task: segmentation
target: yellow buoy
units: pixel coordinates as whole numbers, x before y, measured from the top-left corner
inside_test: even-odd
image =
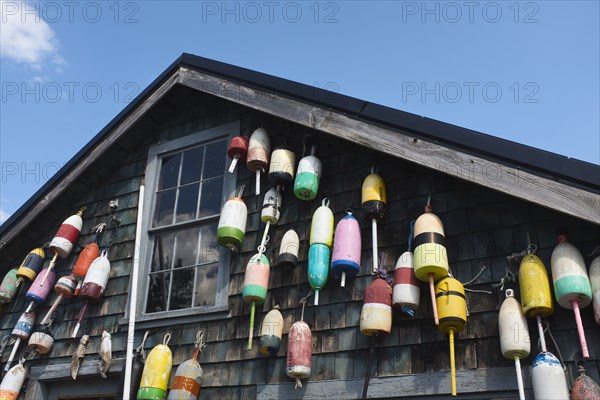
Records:
[[[521,296],[521,304],[523,311],[527,317],[547,316],[553,313],[553,305],[548,274],[545,266],[539,257],[534,254],[528,254],[521,260],[519,271],[519,281]]]
[[[454,336],[455,332],[460,332],[465,329],[467,321],[466,299],[463,285],[457,280],[451,277],[447,277],[436,284],[435,293],[439,319],[438,330],[449,334],[450,352],[451,382],[452,395],[456,397],[456,372],[454,350]]]
[[[172,355],[171,351],[167,345],[172,334],[167,333],[164,338],[163,343],[154,347],[146,359],[138,392],[137,397],[138,400],[160,400],[165,398],[167,391],[170,376],[172,368]]]

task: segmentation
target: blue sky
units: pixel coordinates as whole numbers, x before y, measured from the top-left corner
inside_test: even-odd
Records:
[[[1,0],[0,113],[0,222],[9,216],[159,74],[184,51],[361,98],[597,164],[600,163],[599,1],[490,2],[384,1],[248,1],[244,2],[196,1],[153,1],[29,2]]]

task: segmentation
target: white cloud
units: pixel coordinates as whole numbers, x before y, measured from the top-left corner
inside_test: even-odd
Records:
[[[1,209],[0,210],[0,224],[4,223],[4,222],[12,215],[8,213]]]
[[[26,2],[19,2],[0,0],[1,18],[0,55],[5,58],[21,64],[25,64],[36,70],[41,70],[45,64],[50,63],[59,67],[64,65],[64,60],[58,53],[56,34],[47,22],[34,12],[35,8]]]

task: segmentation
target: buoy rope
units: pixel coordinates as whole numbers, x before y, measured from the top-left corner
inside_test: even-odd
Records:
[[[479,272],[478,272],[474,278],[467,282],[462,285],[465,286],[466,286],[471,284],[476,281],[479,277],[484,271],[487,267],[485,265],[481,267]]]
[[[304,297],[300,299],[300,303],[302,303],[301,321],[303,321],[305,307],[306,305],[306,303],[309,297],[313,295],[313,293],[312,291],[308,291],[310,292]]]
[[[480,270],[473,279],[463,285],[464,289],[469,292],[474,293],[479,293],[491,295],[494,293],[491,291],[480,289],[473,289],[467,288],[467,286],[473,284],[479,277],[487,267],[486,266],[482,266]]]
[[[195,347],[194,345],[195,351],[193,357],[194,360],[198,360],[197,359],[199,355],[203,350],[206,345],[207,344],[203,342],[203,335],[204,335],[203,331],[198,331],[196,336]]]
[[[506,266],[505,267],[505,273],[504,275],[499,282],[495,283],[492,284],[492,288],[493,288],[497,289],[498,287],[501,291],[505,291],[505,287],[509,282],[516,283],[516,277],[514,273],[510,270],[510,266],[508,265]]]

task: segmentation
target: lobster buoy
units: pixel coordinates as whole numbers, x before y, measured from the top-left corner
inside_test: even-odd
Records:
[[[161,400],[165,398],[167,391],[170,376],[172,368],[172,354],[168,344],[171,334],[167,333],[164,338],[163,344],[160,344],[154,347],[146,358],[139,389],[137,395],[137,400]]]
[[[570,400],[600,400],[600,388],[597,383],[593,381],[590,377],[585,374],[586,370],[583,364],[578,365],[580,375],[575,381],[572,387]]]
[[[261,353],[267,356],[276,356],[279,350],[282,338],[284,321],[278,305],[275,305],[272,310],[267,313],[262,323],[261,332],[259,339],[259,349]]]
[[[279,221],[281,209],[281,196],[276,188],[272,188],[265,194],[263,202],[263,207],[261,211],[261,218],[262,222],[276,225]]]
[[[312,333],[307,323],[301,320],[294,323],[291,327],[288,336],[288,345],[286,371],[288,377],[295,379],[296,383],[296,388],[302,387],[301,380],[309,377],[311,372],[312,352]]]
[[[5,372],[9,370],[13,360],[20,345],[21,341],[28,340],[32,332],[33,326],[35,324],[36,314],[35,310],[25,312],[21,315],[11,333],[12,336],[16,339],[12,349],[11,353],[7,362],[4,369]]]
[[[176,371],[173,381],[171,389],[169,393],[168,400],[197,400],[201,389],[203,375],[203,371],[197,359],[205,344],[202,339],[204,334],[200,330],[197,334],[197,339],[194,348],[194,353],[191,359],[188,360],[179,365]]]
[[[295,154],[287,146],[283,145],[275,148],[271,155],[268,178],[269,183],[271,186],[288,185],[294,181],[295,159]]]
[[[102,296],[108,282],[111,267],[110,262],[107,257],[107,250],[104,250],[98,258],[92,262],[87,272],[78,296],[85,301],[85,304],[81,311],[76,325],[71,336],[72,338],[76,337],[89,302],[98,303],[102,298]]]
[[[341,276],[341,287],[345,287],[346,276],[355,277],[360,270],[361,248],[362,250],[360,226],[355,218],[349,210],[346,216],[340,220],[335,229],[335,237],[332,256],[331,267],[332,272],[337,276]]]
[[[448,276],[449,267],[448,262],[447,251],[445,245],[444,227],[440,219],[435,215],[429,199],[423,214],[416,221],[414,227],[414,237],[413,241],[414,251],[414,269],[415,275],[420,281],[429,282],[432,305],[435,324],[439,324],[437,304],[434,294],[435,290],[434,283]]]
[[[266,171],[269,165],[270,153],[270,139],[267,132],[264,128],[258,128],[250,136],[246,163],[247,167],[250,171],[255,173],[256,178],[256,195],[260,195],[260,173]]]
[[[554,400],[565,400],[569,399],[569,392],[567,386],[566,377],[559,361],[551,352],[540,352],[533,361],[531,373],[534,395],[535,399]]]
[[[334,226],[334,219],[333,214],[329,206],[329,199],[325,198],[322,202],[322,204],[315,212],[312,218],[309,245],[317,244],[317,243],[326,245],[327,247],[331,248],[333,240]]]
[[[512,289],[506,289],[506,298],[502,304],[500,309],[498,322],[500,337],[501,350],[504,357],[510,359],[514,360],[517,378],[520,400],[525,400],[523,381],[522,377],[520,360],[528,356],[531,349],[527,321],[520,305],[514,297],[514,293]]]
[[[0,400],[17,400],[25,380],[26,376],[26,370],[22,363],[19,363],[9,370],[5,376],[0,384]]]
[[[309,283],[315,292],[315,296],[314,305],[318,305],[319,297],[319,292],[326,284],[328,278],[330,254],[330,250],[328,246],[320,243],[317,243],[310,246],[309,250],[308,269],[308,279]]]
[[[54,343],[54,339],[47,328],[46,330],[34,332],[29,339],[28,346],[33,348],[38,354],[42,355],[47,354],[51,350]]]
[[[600,325],[600,256],[595,258],[592,262],[590,266],[589,275],[592,289],[593,301],[593,307],[595,319],[597,324]]]
[[[420,302],[420,284],[414,273],[414,255],[412,252],[412,243],[414,232],[414,226],[415,220],[410,223],[410,231],[408,239],[408,249],[398,259],[395,266],[394,275],[393,298],[393,306],[402,310],[411,316],[414,316],[414,311],[418,309]]]
[[[17,286],[24,280],[32,282],[43,268],[44,264],[45,256],[45,250],[42,248],[35,248],[27,255],[22,263],[18,269],[17,274],[18,282]]]
[[[29,288],[26,294],[26,298],[32,301],[31,302],[28,307],[28,311],[33,307],[33,303],[42,304],[47,298],[52,289],[56,280],[56,274],[54,270],[50,270],[49,266],[43,270],[38,275],[33,283]],[[42,283],[40,282],[45,281]]]
[[[559,235],[559,243],[552,252],[551,261],[552,276],[554,285],[554,290],[557,302],[563,307],[574,311],[575,318],[583,357],[585,359],[590,358],[580,314],[580,308],[584,308],[590,304],[592,299],[592,291],[585,264],[583,257],[577,248],[572,244],[568,242],[565,235]]]
[[[72,274],[78,279],[84,279],[90,266],[94,260],[100,256],[100,252],[98,244],[96,242],[92,242],[86,246],[80,253],[76,262],[73,268]]]
[[[238,250],[241,248],[245,235],[247,216],[248,213],[246,205],[240,196],[229,199],[224,205],[220,217],[217,230],[217,241],[220,245],[231,249]]]
[[[451,385],[452,395],[456,397],[456,371],[454,349],[454,334],[464,330],[467,322],[467,313],[465,292],[462,284],[457,280],[451,277],[446,277],[435,285],[435,292],[438,314],[439,312],[439,321],[438,330],[449,334],[450,354],[451,380]]]
[[[360,332],[365,335],[370,336],[374,336],[380,334],[390,334],[392,326],[392,289],[386,280],[380,277],[376,277],[367,287],[364,294],[364,302],[361,313],[360,322]]]
[[[9,303],[13,300],[17,292],[18,288],[17,268],[13,268],[6,274],[2,281],[0,285],[0,303],[4,304]]]
[[[248,350],[252,350],[252,343],[254,326],[255,308],[256,304],[263,304],[266,298],[268,287],[270,271],[270,266],[267,257],[263,254],[257,253],[249,261],[246,267],[245,277],[242,294],[243,302],[252,304],[251,305],[250,327],[248,345]]]
[[[65,220],[50,243],[49,248],[54,255],[48,268],[48,270],[44,275],[44,277],[40,283],[40,287],[44,284],[50,271],[52,271],[58,257],[63,258],[67,258],[70,254],[75,244],[78,240],[82,228],[83,222],[82,217],[86,207],[82,207],[76,214],[71,216]]]
[[[245,164],[249,145],[249,139],[246,137],[241,135],[233,138],[229,143],[227,152],[232,161],[228,170],[229,173],[233,173],[239,160],[240,161]]]
[[[281,240],[280,249],[277,259],[276,264],[281,267],[294,267],[296,264],[298,259],[299,243],[299,238],[297,233],[293,229],[289,229],[283,236]]]
[[[297,199],[308,201],[312,200],[317,196],[320,180],[322,173],[322,162],[315,156],[316,146],[311,146],[311,154],[302,158],[299,163],[296,178],[294,182],[294,193]]]
[[[71,299],[75,295],[75,291],[78,284],[78,280],[72,275],[67,275],[58,279],[54,289],[58,296],[53,303],[51,307],[42,321],[41,324],[44,325],[48,322],[53,313],[60,304],[63,298]]]
[[[362,208],[371,220],[372,224],[372,256],[373,260],[372,268],[372,272],[376,274],[379,263],[377,257],[378,248],[377,227],[377,219],[383,219],[386,210],[387,196],[385,183],[379,175],[375,173],[375,168],[372,167],[371,174],[367,176],[363,182],[361,193],[362,195]]]

